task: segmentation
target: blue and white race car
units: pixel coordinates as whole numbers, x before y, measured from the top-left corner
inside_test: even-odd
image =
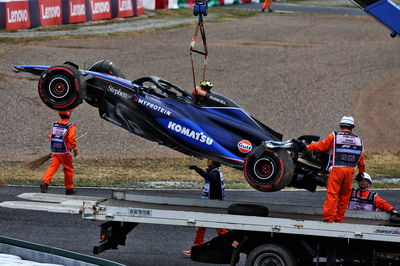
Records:
[[[13,67],[14,72],[28,72],[39,76],[38,91],[41,99],[49,108],[60,111],[73,109],[84,101],[99,109],[100,117],[132,133],[196,158],[207,158],[238,169],[243,169],[246,179],[251,186],[258,190],[267,192],[280,190],[287,186],[304,188],[313,192],[317,185],[324,185],[327,177],[325,169],[327,158],[326,153],[302,152],[295,147],[319,140],[318,136],[305,135],[298,139],[282,142],[282,135],[268,127],[247,113],[235,102],[223,95],[209,91],[204,99],[199,100],[189,92],[166,80],[153,76],[147,76],[131,81],[126,79],[120,70],[107,60],[101,60],[87,69],[80,69],[74,64],[69,62],[54,66],[22,65]]]

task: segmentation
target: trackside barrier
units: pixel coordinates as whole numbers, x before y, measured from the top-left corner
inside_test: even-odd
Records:
[[[400,34],[400,7],[394,3],[389,0],[354,0],[364,11],[376,19],[392,31],[391,37],[394,37]]]
[[[0,30],[12,30],[25,29],[43,26],[76,23],[82,23],[90,21],[109,19],[118,17],[120,18],[138,16],[143,14],[145,9],[151,10],[160,9],[194,8],[194,0],[0,0]],[[209,7],[231,4],[257,3],[261,0],[208,0]]]
[[[194,0],[143,0],[144,6],[144,8],[149,10],[162,9],[166,9],[187,8],[193,8],[194,4]],[[259,4],[260,0],[208,0],[208,6],[211,7],[224,5],[231,4],[239,4],[250,3],[254,2]]]
[[[143,0],[0,0],[0,29],[11,30],[34,28],[33,27],[75,23],[81,23],[89,21],[102,20],[106,19],[138,16],[144,13]]]

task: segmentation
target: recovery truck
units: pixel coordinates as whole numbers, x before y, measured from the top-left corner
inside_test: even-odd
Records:
[[[228,233],[216,237],[201,246],[192,247],[191,260],[210,263],[236,265],[240,260],[240,254],[246,254],[245,265],[279,265],[283,266],[306,265],[400,265],[400,230],[397,217],[381,212],[347,211],[345,223],[328,223],[321,221],[321,208],[291,205],[273,204],[264,205],[259,203],[232,201],[210,200],[176,197],[161,197],[127,193],[122,191],[113,191],[111,199],[97,197],[75,196],[67,196],[58,194],[24,193],[18,196],[25,201],[7,201],[0,203],[0,207],[15,208],[63,213],[80,214],[84,220],[99,220],[104,222],[101,226],[100,243],[94,247],[93,253],[98,254],[109,249],[116,249],[120,245],[125,245],[127,234],[140,223],[229,229]]]

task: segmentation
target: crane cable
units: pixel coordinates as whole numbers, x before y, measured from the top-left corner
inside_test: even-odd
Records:
[[[206,71],[208,52],[205,32],[203,20],[203,15],[207,16],[208,12],[207,11],[208,3],[207,5],[207,0],[196,0],[194,5],[193,14],[198,17],[198,21],[195,32],[190,45],[190,52],[192,68],[193,82],[194,88],[196,88],[195,68],[194,65],[193,53],[197,53],[203,55],[204,55],[203,74],[202,81],[206,80]],[[201,36],[203,44],[204,51],[200,51],[195,49],[195,45],[199,31]]]

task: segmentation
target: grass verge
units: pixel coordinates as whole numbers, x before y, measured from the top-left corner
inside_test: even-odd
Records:
[[[188,166],[194,164],[200,167],[206,167],[206,161],[188,157],[180,158],[136,158],[114,159],[100,159],[85,157],[79,157],[74,161],[75,173],[74,181],[77,186],[100,187],[129,188],[198,188],[202,186],[203,179],[193,171],[189,170]],[[367,171],[373,178],[375,188],[389,188],[400,187],[400,182],[395,180],[400,179],[400,152],[396,153],[390,153],[366,153],[366,159]],[[0,178],[5,184],[26,185],[38,185],[50,161],[35,170],[31,170],[25,166],[24,162],[3,162],[0,167]],[[251,188],[246,182],[242,171],[225,166],[221,166],[223,171],[227,188]],[[61,167],[53,179],[52,185],[63,186],[63,173]]]

